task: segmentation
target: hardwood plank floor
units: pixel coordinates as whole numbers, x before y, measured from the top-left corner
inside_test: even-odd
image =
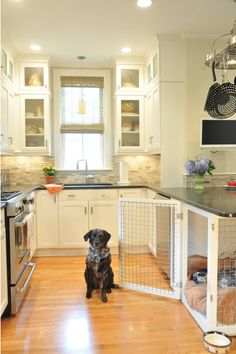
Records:
[[[202,341],[202,332],[180,301],[163,299],[164,298],[123,289],[115,289],[108,296],[108,303],[104,304],[100,299],[100,291],[94,292],[92,299],[86,300],[85,295],[86,287],[83,274],[85,267],[85,257],[43,257],[35,259],[37,267],[32,279],[27,295],[17,315],[2,319],[2,353],[7,354],[31,353],[36,354],[46,353],[113,354],[137,354],[141,353],[156,354],[183,354],[206,353]],[[112,265],[115,276],[115,282],[118,283],[118,261],[117,256],[113,256]],[[234,338],[231,353],[236,353],[236,338]]]

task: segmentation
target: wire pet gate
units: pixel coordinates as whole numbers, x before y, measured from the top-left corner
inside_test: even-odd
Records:
[[[120,200],[120,236],[119,243],[120,265],[120,282],[123,287],[158,295],[174,298],[180,298],[180,271],[179,267],[180,261],[180,236],[179,203],[175,201],[163,200],[125,199]]]

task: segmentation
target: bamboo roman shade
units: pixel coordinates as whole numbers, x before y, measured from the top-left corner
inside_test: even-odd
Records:
[[[104,77],[73,77],[67,76],[65,77],[61,77],[61,109],[60,113],[61,129],[60,127],[61,133],[103,133],[104,129],[103,119],[104,83]],[[86,104],[86,114],[79,114],[78,107],[80,100],[84,100]]]

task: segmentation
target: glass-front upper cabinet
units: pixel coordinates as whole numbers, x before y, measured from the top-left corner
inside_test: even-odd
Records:
[[[120,152],[129,152],[142,151],[143,147],[143,98],[141,97],[138,98],[134,96],[126,97],[117,97],[117,107],[118,129],[119,133],[118,150]]]
[[[146,85],[148,86],[158,79],[158,51],[156,51],[150,58],[147,63],[146,70]]]
[[[1,49],[1,64],[2,74],[3,72],[6,76],[7,74],[7,55],[5,51],[3,50],[5,49]]]
[[[48,136],[49,104],[49,96],[40,95],[34,96],[36,95],[22,95],[21,98],[22,125],[22,149],[26,151],[36,151],[44,153],[48,153]]]
[[[116,66],[116,90],[119,91],[134,92],[138,90],[143,89],[144,84],[143,81],[143,66],[141,65],[133,65],[129,64],[125,65],[120,65],[120,64]]]
[[[21,63],[20,66],[20,90],[26,90],[27,92],[31,91],[48,91],[48,64],[46,63]]]

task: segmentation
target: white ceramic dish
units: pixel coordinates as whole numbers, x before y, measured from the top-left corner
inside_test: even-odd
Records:
[[[205,332],[203,336],[204,344],[205,347],[209,352],[214,353],[228,353],[230,349],[231,343],[232,342],[231,340],[225,333],[217,331],[208,331],[210,332]]]

